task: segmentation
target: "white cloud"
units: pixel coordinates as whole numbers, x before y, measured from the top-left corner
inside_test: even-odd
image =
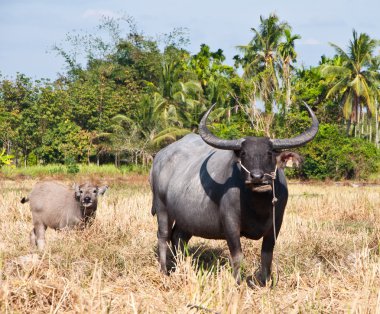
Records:
[[[309,38],[303,41],[302,42],[303,46],[304,45],[312,46],[321,45],[321,42],[318,40],[313,38]]]
[[[113,11],[109,10],[101,10],[91,9],[87,9],[82,15],[83,18],[96,18],[98,19],[102,17],[108,17],[117,18],[121,16],[121,15]]]

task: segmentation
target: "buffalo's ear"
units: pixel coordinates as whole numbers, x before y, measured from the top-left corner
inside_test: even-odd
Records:
[[[99,187],[98,188],[98,195],[102,195],[107,191],[108,187],[107,185]]]
[[[78,199],[80,198],[80,188],[78,184],[74,183],[73,187],[75,192],[75,198]]]
[[[241,149],[235,149],[234,151],[236,159],[237,162],[241,161],[240,160]]]
[[[278,168],[293,167],[299,167],[302,161],[302,159],[298,154],[293,152],[289,152],[285,151],[286,152],[282,152],[276,157],[277,165]]]

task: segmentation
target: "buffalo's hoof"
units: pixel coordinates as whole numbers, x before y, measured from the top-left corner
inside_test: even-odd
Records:
[[[256,288],[261,287],[265,287],[266,285],[266,283],[260,280],[259,280],[253,276],[249,276],[246,281],[249,288],[253,289]]]
[[[278,282],[278,278],[272,274],[271,275],[266,277],[262,275],[259,271],[257,271],[254,276],[249,276],[247,279],[247,285],[251,288],[264,287],[270,285],[270,288],[274,288],[277,284]]]
[[[161,266],[160,271],[163,275],[169,276],[169,270],[168,272],[167,268],[162,268]]]
[[[263,278],[262,274],[258,272],[253,276],[251,276],[247,277],[247,284],[250,288],[265,287],[267,284],[269,280],[267,278]]]

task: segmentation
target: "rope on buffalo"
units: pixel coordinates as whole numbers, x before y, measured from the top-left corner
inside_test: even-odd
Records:
[[[274,243],[276,246],[276,239],[277,239],[275,223],[275,206],[278,200],[275,195],[275,181],[277,173],[277,164],[273,173],[269,174],[263,174],[270,176],[272,179],[272,187],[273,197],[272,201],[273,209],[273,221],[274,239]]]
[[[272,206],[273,204],[272,209],[273,213],[272,214],[273,221],[272,222],[273,226],[274,238],[274,246],[276,246],[276,242],[277,238],[275,220],[275,206],[278,200],[276,197],[275,192],[275,181],[277,173],[277,164],[273,173],[269,174],[263,174],[270,176],[272,179],[272,191],[273,193]],[[276,271],[277,281],[278,282],[279,277],[279,273],[277,263],[275,263],[276,267]],[[272,280],[272,287],[274,287],[276,283]],[[274,255],[274,250],[272,254]]]
[[[275,181],[277,173],[277,164],[275,167],[275,170],[269,174],[267,173],[264,174],[264,176],[269,176],[272,180],[272,187],[273,197],[272,201],[273,209],[273,221],[274,239],[275,244],[276,246],[276,242],[277,234],[276,236],[275,217],[275,204],[276,204],[278,200],[275,195]],[[239,163],[242,169],[246,171],[249,175],[250,173],[250,171],[242,164],[240,160],[239,159]]]
[[[268,176],[271,178],[272,182],[272,190],[273,194],[272,205],[272,221],[274,236],[274,247],[276,244],[277,236],[276,232],[275,217],[275,206],[278,200],[275,194],[275,181],[278,169],[276,164],[274,171],[269,174],[265,172],[264,176]],[[239,159],[239,163],[242,169],[246,171],[250,175],[250,171],[242,164],[240,160]],[[276,265],[276,270],[277,280],[278,282],[279,275],[277,263],[275,263]],[[275,284],[272,280],[272,287]],[[271,253],[274,254],[274,253],[275,252]]]

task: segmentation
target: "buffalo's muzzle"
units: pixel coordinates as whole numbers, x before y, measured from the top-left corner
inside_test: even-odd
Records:
[[[255,192],[265,192],[270,191],[272,190],[272,186],[270,181],[266,180],[261,180],[258,182],[254,180],[246,180],[245,183],[246,186],[250,189]]]

